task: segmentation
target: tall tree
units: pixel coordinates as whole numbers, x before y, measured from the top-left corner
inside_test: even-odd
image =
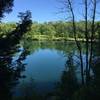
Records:
[[[81,69],[82,83],[83,85],[86,81],[86,85],[89,81],[90,75],[90,70],[92,65],[93,51],[93,45],[94,39],[96,28],[95,24],[96,16],[97,5],[98,1],[96,0],[79,0],[81,1],[81,5],[77,0],[65,0],[61,2],[64,4],[64,11],[68,12],[68,15],[69,13],[71,19],[73,32],[76,44],[80,53],[80,57]],[[76,10],[76,6],[74,6],[74,3],[78,3],[76,5],[82,8],[83,11],[80,12],[83,13],[83,17],[81,17],[81,20],[84,20],[84,26],[86,26],[82,28],[84,28],[83,34],[84,33],[85,40],[86,58],[84,59],[86,59],[85,63],[86,61],[85,66],[86,66],[85,69],[86,75],[85,73],[86,77],[85,79],[84,73],[83,66],[84,68],[83,64],[82,49],[80,42],[78,41],[77,34],[78,32],[76,22],[77,24],[77,20],[76,17],[79,16],[77,11],[74,10]],[[89,24],[91,26],[89,27],[91,31],[90,32],[88,28]],[[89,47],[90,44],[90,48]],[[90,43],[89,42],[90,40]]]

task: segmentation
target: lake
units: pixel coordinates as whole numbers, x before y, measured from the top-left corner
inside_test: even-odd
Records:
[[[84,84],[82,83],[82,79],[83,77],[85,82],[86,78],[86,62],[85,57],[86,59],[85,50],[85,43],[81,41],[82,53],[83,63],[83,67],[80,66],[79,52],[76,45],[74,41],[34,41],[25,39],[21,40],[19,44],[12,46],[8,47],[10,48],[2,48],[0,51],[0,88],[1,94],[0,92],[0,97],[4,98],[4,100],[55,100],[66,100],[66,98],[71,98],[72,94],[81,92],[77,90],[84,89]],[[90,76],[91,80],[89,82],[89,88],[87,89],[93,89],[92,93],[95,89],[94,85],[98,90],[99,86],[98,83],[99,85],[98,76],[100,75],[98,67],[91,67],[90,72]],[[93,54],[94,57],[98,58],[100,54],[99,49],[99,45],[94,45],[97,43],[94,43]],[[99,66],[97,61],[97,64],[94,66]]]
[[[20,79],[19,80],[19,84],[13,89],[14,93],[14,96],[21,96],[25,93],[22,93],[29,90],[37,92],[36,93],[44,95],[51,92],[55,91],[56,88],[58,83],[60,83],[63,73],[66,68],[66,62],[68,59],[68,57],[71,53],[73,60],[74,58],[76,62],[73,63],[76,63],[79,59],[76,57],[78,56],[78,52],[76,46],[74,42],[51,42],[53,41],[48,42],[44,41],[40,42],[33,41],[27,42],[29,41],[23,41],[25,42],[21,42],[20,52],[16,54],[16,55],[12,58],[16,60],[20,55],[21,53],[24,49],[28,51],[27,55],[26,56],[25,60],[23,60],[23,62],[25,65],[25,70],[20,74],[25,77]],[[77,68],[77,72],[79,72],[79,68]],[[84,53],[83,56],[84,58]],[[79,76],[78,74],[77,76]]]

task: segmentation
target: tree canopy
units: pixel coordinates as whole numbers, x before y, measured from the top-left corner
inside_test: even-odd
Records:
[[[4,18],[4,13],[10,13],[12,10],[14,0],[0,0],[0,21],[3,16]]]

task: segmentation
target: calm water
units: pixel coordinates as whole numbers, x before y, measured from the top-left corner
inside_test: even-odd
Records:
[[[77,54],[78,56],[78,51],[77,51],[75,43],[71,42],[65,42],[67,43],[61,42],[34,42],[30,41],[32,42],[23,42],[22,41],[20,50],[23,51],[25,49],[27,49],[28,52],[26,58],[23,62],[25,65],[25,70],[20,74],[24,75],[24,78],[22,78],[19,80],[19,84],[14,88],[14,91],[15,95],[19,96],[24,94],[23,92],[30,90],[28,91],[34,91],[41,94],[45,94],[54,91],[56,87],[56,84],[61,81],[61,79],[63,72],[65,69],[66,60],[68,59],[68,55],[71,54],[75,57],[72,58],[76,59],[77,62],[78,60],[76,56]],[[20,54],[21,53],[17,53],[14,59],[18,59],[17,58]]]
[[[47,42],[45,41],[39,42],[41,41],[22,40],[20,44],[12,46],[8,48],[2,48],[0,51],[0,97],[5,99],[2,100],[51,100],[58,100],[57,97],[60,100],[66,100],[66,98],[71,98],[69,97],[73,95],[73,93],[77,93],[77,90],[80,90],[82,83],[81,83],[83,75],[81,72],[80,62],[79,57],[79,53],[78,51],[75,43],[70,41],[71,42],[51,41]],[[99,84],[98,77],[99,75],[98,70],[96,70],[96,67],[92,68],[91,66],[91,78],[90,83],[92,86],[91,81],[95,87],[96,85],[98,90],[100,82]],[[83,74],[84,72],[84,79],[86,75],[85,64],[86,59],[84,43],[81,43],[82,49],[82,54],[84,66]],[[97,58],[100,54],[99,46],[95,45],[95,47],[93,51],[93,56]],[[56,99],[51,98],[56,97]],[[95,88],[93,88],[94,92]]]

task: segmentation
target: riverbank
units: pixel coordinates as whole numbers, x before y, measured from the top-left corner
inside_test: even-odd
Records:
[[[32,37],[28,37],[31,38],[33,40],[42,41],[46,40],[53,41],[75,41],[75,39],[74,38],[66,37],[58,37],[54,36],[40,35],[35,35]],[[77,38],[78,41],[85,42],[87,40],[84,38]],[[98,42],[99,40],[98,39],[94,39],[94,42]],[[91,41],[90,39],[89,42]]]

